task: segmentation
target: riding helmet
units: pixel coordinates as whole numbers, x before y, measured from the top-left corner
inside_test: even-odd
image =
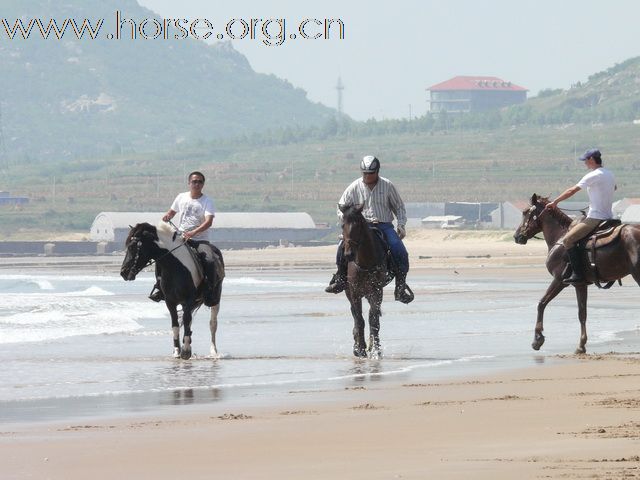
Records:
[[[376,156],[368,155],[362,158],[360,168],[363,173],[378,173],[380,166],[380,162]]]

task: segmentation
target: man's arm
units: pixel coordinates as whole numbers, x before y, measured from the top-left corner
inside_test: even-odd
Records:
[[[177,212],[171,209],[169,209],[162,218],[162,219],[164,222],[168,222],[170,220],[175,216]]]
[[[337,208],[337,214],[339,221],[342,221],[343,215],[342,211],[339,209],[340,205],[354,205],[353,193],[355,189],[352,184],[345,190],[339,200]]]
[[[548,203],[545,208],[555,208],[558,203],[569,198],[582,189],[577,185],[574,186],[567,189],[562,193],[554,200]]]
[[[406,211],[404,203],[394,185],[390,183],[389,198],[389,204],[392,211],[396,217],[397,223],[400,228],[400,226],[404,227],[407,222]]]
[[[211,227],[213,220],[213,215],[206,215],[205,220],[200,226],[192,230],[183,233],[183,239],[188,240],[194,236],[209,229]]]

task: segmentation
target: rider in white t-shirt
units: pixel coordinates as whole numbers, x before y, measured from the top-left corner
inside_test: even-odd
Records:
[[[182,233],[184,240],[189,241],[197,249],[198,253],[204,254],[205,258],[204,265],[204,271],[206,286],[204,290],[204,304],[212,307],[214,300],[213,295],[215,275],[215,266],[212,247],[209,242],[209,231],[215,215],[213,201],[201,192],[206,178],[201,172],[196,171],[189,174],[188,181],[190,191],[178,194],[171,207],[165,214],[162,219],[166,222],[170,221],[173,217],[179,214],[178,228]],[[164,296],[160,288],[159,278],[149,297],[155,301],[163,300]]]
[[[590,171],[574,186],[567,189],[554,200],[548,203],[545,208],[551,209],[556,208],[558,203],[572,196],[586,187],[590,202],[589,209],[586,217],[569,229],[561,241],[569,255],[572,268],[572,275],[563,282],[575,285],[584,284],[582,257],[576,243],[595,229],[601,221],[613,218],[612,209],[613,197],[616,186],[614,175],[602,166],[601,152],[596,149],[589,149],[579,158]]]

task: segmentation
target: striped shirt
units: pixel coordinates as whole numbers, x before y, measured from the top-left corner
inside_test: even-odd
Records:
[[[404,226],[407,222],[405,206],[395,186],[386,178],[379,176],[376,184],[372,190],[365,183],[361,177],[350,184],[342,195],[339,201],[339,205],[364,205],[362,213],[365,219],[369,222],[392,223],[394,214],[399,225]],[[342,220],[342,213],[338,207],[338,218]]]

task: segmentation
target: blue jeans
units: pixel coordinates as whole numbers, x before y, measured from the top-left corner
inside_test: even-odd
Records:
[[[409,270],[409,262],[408,253],[402,241],[399,237],[392,223],[380,223],[376,225],[379,230],[382,231],[389,246],[393,257],[401,273],[407,274]]]
[[[397,234],[392,223],[380,223],[376,224],[370,224],[370,228],[378,228],[383,234],[389,246],[394,260],[397,265],[400,272],[406,275],[409,270],[409,262],[408,253],[402,241]],[[339,242],[336,259],[336,263],[339,268],[343,258],[342,240]]]

